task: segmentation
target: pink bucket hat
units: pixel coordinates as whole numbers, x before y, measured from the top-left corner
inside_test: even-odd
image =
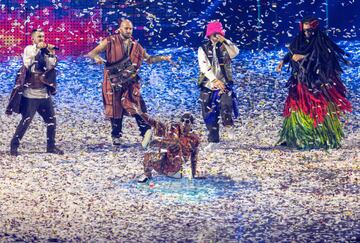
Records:
[[[217,34],[221,34],[219,35],[225,36],[225,33],[222,25],[221,22],[217,21],[213,21],[213,22],[208,23],[206,31],[206,37],[210,37],[211,35],[216,33]]]

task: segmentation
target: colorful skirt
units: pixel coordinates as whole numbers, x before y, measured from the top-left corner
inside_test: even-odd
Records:
[[[285,105],[283,115],[285,117],[278,144],[284,145],[301,149],[308,149],[325,148],[325,149],[340,148],[341,141],[344,136],[342,125],[340,121],[340,116],[346,112],[351,112],[352,108],[350,103],[345,96],[345,88],[340,79],[336,76],[331,83],[323,84],[315,92],[307,87],[304,83],[298,82],[292,82],[289,88],[289,93]]]

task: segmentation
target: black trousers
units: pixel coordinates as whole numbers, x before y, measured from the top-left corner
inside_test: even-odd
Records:
[[[15,133],[11,141],[11,147],[19,147],[20,141],[23,137],[27,130],[36,112],[41,116],[47,125],[47,145],[49,149],[55,146],[56,121],[54,109],[52,101],[50,97],[46,99],[33,99],[22,97],[20,110],[22,115],[22,118],[16,129]]]
[[[111,134],[113,138],[118,138],[122,136],[122,125],[123,117],[121,118],[111,118],[111,122],[112,130]],[[143,137],[145,134],[147,130],[151,128],[139,115],[135,115],[135,119],[139,128],[140,134]]]
[[[123,116],[124,116],[122,113],[121,118],[113,118],[109,119],[111,120],[112,131],[111,133],[112,137],[116,138],[120,138],[122,135],[122,128]],[[147,130],[151,128],[151,126],[146,123],[139,115],[136,115],[134,116],[140,132],[140,135],[143,137],[145,134]],[[140,101],[140,107],[142,112],[146,113],[147,111],[146,105],[144,100],[143,100],[141,96]]]
[[[219,118],[221,115],[221,119],[224,126],[230,126],[234,125],[233,119],[232,115],[233,111],[232,97],[230,91],[229,93],[225,93],[221,95],[218,101],[220,105],[220,109],[216,112],[214,121],[210,123],[205,123],[208,131],[209,132],[208,137],[208,142],[220,142],[219,129]],[[200,98],[203,118],[205,119],[208,115],[214,108],[214,104],[211,103],[213,98],[214,92],[210,90],[205,89],[200,91]]]

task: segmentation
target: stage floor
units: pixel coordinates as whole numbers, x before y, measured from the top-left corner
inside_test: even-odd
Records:
[[[285,84],[288,73],[278,74],[274,72],[281,51],[265,52],[243,52],[235,61],[236,78],[242,83],[237,88],[240,104],[241,117],[236,124],[237,140],[229,140],[225,135],[217,149],[210,153],[200,150],[199,167],[209,175],[205,180],[172,179],[156,176],[151,184],[141,185],[135,181],[142,172],[142,159],[144,152],[141,148],[136,124],[133,118],[125,118],[123,146],[116,148],[111,145],[109,122],[103,118],[101,96],[101,68],[82,58],[63,58],[59,65],[59,91],[54,99],[58,121],[57,140],[59,146],[66,151],[64,156],[46,154],[45,125],[37,114],[19,148],[20,155],[16,158],[9,156],[9,142],[21,117],[17,116],[6,116],[4,112],[15,74],[20,65],[19,59],[9,59],[1,64],[0,113],[0,241],[80,241],[103,242],[113,241],[132,242],[168,241],[227,242],[285,242],[326,241],[335,242],[360,240],[360,196],[359,77],[359,43],[343,43],[347,50],[353,54],[354,67],[345,69],[343,79],[349,90],[349,98],[354,107],[354,112],[344,117],[346,138],[341,149],[326,151],[322,150],[300,151],[275,146],[282,121],[281,113],[286,94]],[[201,119],[196,83],[197,75],[197,64],[194,50],[170,50],[179,66],[175,67],[166,64],[142,66],[142,91],[151,115],[161,120],[175,120],[185,111],[192,111],[197,118],[196,131],[202,134],[202,148],[207,144],[204,124]]]

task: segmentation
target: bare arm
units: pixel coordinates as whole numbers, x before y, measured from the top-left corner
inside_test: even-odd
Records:
[[[192,176],[195,177],[197,173],[197,164],[199,151],[200,139],[196,134],[195,136],[193,136],[191,144],[192,147],[190,159],[191,162]]]
[[[191,158],[190,156],[191,164],[192,176],[194,177],[196,176],[197,168],[197,163],[199,150],[197,146],[191,153]]]
[[[88,56],[96,61],[96,63],[101,64],[105,63],[104,62],[102,58],[101,58],[99,54],[104,51],[105,51],[106,48],[108,43],[107,39],[103,39],[105,40],[102,40],[98,46],[97,46],[86,55]]]
[[[157,128],[155,127],[164,126],[165,128],[165,125],[160,122],[159,122],[151,117],[146,113],[142,112],[141,112],[138,114],[145,122],[146,123],[152,127]]]
[[[169,61],[170,63],[171,59],[171,56],[150,56],[145,50],[144,55],[144,59],[148,64],[152,64],[164,61]]]

